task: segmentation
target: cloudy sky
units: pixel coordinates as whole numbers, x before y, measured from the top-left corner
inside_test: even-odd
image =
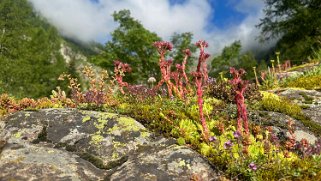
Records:
[[[264,46],[257,42],[256,38],[259,34],[259,30],[254,27],[263,15],[262,10],[264,5],[262,0],[29,0],[33,4],[35,9],[48,19],[51,23],[57,27],[62,34],[85,42],[95,40],[103,43],[110,39],[110,34],[117,26],[111,15],[115,11],[123,9],[129,9],[133,17],[141,22],[145,28],[155,32],[165,40],[169,40],[173,33],[192,32],[194,35],[194,41],[201,39],[207,40],[210,45],[210,53],[217,53],[225,46],[236,40],[241,40],[244,49],[250,49],[254,47],[260,47]]]

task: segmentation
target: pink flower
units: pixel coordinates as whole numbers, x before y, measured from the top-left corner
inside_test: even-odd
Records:
[[[173,48],[173,47],[172,43],[164,41],[158,41],[154,43],[154,45],[157,49],[162,50],[167,50],[171,51]]]
[[[209,139],[210,142],[213,142],[217,140],[218,139],[214,136],[211,136]]]
[[[237,139],[241,137],[241,133],[240,135],[239,131],[235,131],[233,134],[234,138]]]
[[[254,171],[257,170],[257,165],[256,167],[255,163],[251,162],[249,165],[249,168]]]
[[[208,43],[207,42],[203,40],[199,40],[196,44],[196,46],[201,47],[208,47]]]
[[[230,149],[233,145],[233,144],[229,139],[228,141],[224,143],[224,148],[226,149]]]

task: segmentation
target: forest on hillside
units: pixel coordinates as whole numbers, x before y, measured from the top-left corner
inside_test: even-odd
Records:
[[[160,71],[157,64],[158,59],[157,50],[151,45],[156,41],[162,40],[157,34],[148,30],[137,20],[132,17],[129,10],[122,10],[113,14],[114,21],[120,25],[111,33],[112,39],[104,45],[94,42],[85,44],[60,35],[56,28],[49,24],[39,13],[35,11],[27,0],[12,1],[8,0],[1,0],[0,5],[0,25],[1,29],[0,48],[0,62],[1,66],[0,73],[0,93],[8,93],[17,97],[34,97],[49,96],[52,90],[57,86],[66,86],[57,80],[60,74],[66,72],[78,76],[73,62],[68,65],[59,51],[63,42],[73,42],[69,44],[74,50],[83,54],[94,64],[108,70],[109,74],[113,74],[113,60],[120,60],[131,65],[133,69],[132,73],[125,78],[128,82],[146,84],[146,80],[150,77],[160,78]],[[321,59],[321,37],[320,2],[316,0],[300,1],[291,0],[285,1],[265,0],[265,16],[257,26],[261,31],[260,39],[264,42],[274,39],[278,40],[276,45],[261,55],[255,55],[251,51],[243,52],[241,41],[236,41],[230,45],[225,47],[219,55],[214,56],[208,61],[209,75],[216,78],[222,73],[228,76],[228,67],[244,68],[247,72],[246,78],[253,79],[254,74],[252,69],[255,65],[258,71],[266,70],[271,64],[270,60],[276,59],[275,52],[281,52],[279,56],[282,65],[286,60],[291,60],[292,64],[300,65],[301,63]],[[188,47],[193,55],[187,63],[186,70],[190,71],[195,69],[196,63],[196,47],[193,41],[193,32],[174,33],[169,41],[175,46],[168,56],[173,60],[173,65],[182,62],[184,55],[182,51]]]
[[[9,180],[13,178],[67,178],[106,180],[128,176],[127,167],[139,175],[129,177],[139,180],[161,179],[166,180],[181,180],[183,175],[185,180],[210,180],[214,178],[221,180],[321,180],[321,18],[321,2],[317,0],[265,0],[264,16],[256,27],[262,32],[258,38],[263,42],[276,41],[275,45],[261,54],[255,54],[250,50],[244,51],[241,40],[237,40],[223,48],[219,55],[209,55],[207,40],[194,40],[193,32],[174,33],[169,40],[164,40],[154,32],[149,30],[126,9],[113,12],[112,17],[117,26],[111,33],[111,38],[105,45],[95,42],[84,42],[64,36],[25,0],[0,0],[0,179]],[[200,162],[208,175],[198,172]]]

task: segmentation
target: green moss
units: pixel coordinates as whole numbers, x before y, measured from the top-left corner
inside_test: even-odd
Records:
[[[100,169],[108,169],[110,168],[106,165],[104,163],[99,157],[93,155],[86,152],[82,152],[84,153],[80,153],[79,155],[82,159],[86,160],[91,163],[95,166]]]
[[[303,115],[298,115],[295,117],[293,118],[295,118],[302,122],[305,127],[306,127],[318,136],[321,136],[321,126],[320,124],[313,121],[308,117],[306,117],[306,116],[302,114]]]
[[[318,124],[314,122],[309,118],[305,116],[300,106],[294,103],[293,103],[286,99],[278,96],[274,94],[265,92],[264,94],[263,92],[264,97],[263,98],[260,102],[261,109],[268,111],[280,112],[281,113],[288,115],[293,118],[298,120],[303,123],[303,125],[310,129],[313,132],[318,135],[321,135],[321,125]]]
[[[117,141],[113,141],[113,146],[116,150],[120,148],[126,147],[126,145],[127,144],[123,143]]]
[[[315,64],[313,63],[307,63],[309,64],[304,64],[297,66],[292,67],[286,71],[294,71],[307,67],[312,66]]]
[[[122,130],[127,131],[138,131],[142,128],[139,127],[134,119],[127,117],[121,117],[117,119],[117,120],[119,124],[122,128]]]
[[[311,75],[307,76],[303,76],[293,79],[291,79],[287,81],[282,84],[282,87],[289,87],[302,88],[310,90],[316,89],[320,89],[321,87],[321,75]]]
[[[116,125],[114,126],[113,127],[108,129],[107,133],[112,134],[116,131],[119,131],[121,129]]]
[[[114,160],[119,158],[119,153],[117,152],[113,152],[112,156],[112,160],[113,158]]]
[[[303,109],[307,109],[311,107],[307,105],[306,105],[301,105],[299,106]]]
[[[98,135],[96,132],[95,134],[91,136],[91,143],[97,145],[101,143],[104,137],[98,133]]]
[[[85,116],[82,120],[83,124],[84,123],[90,120],[92,118],[89,116]]]
[[[141,137],[144,138],[148,138],[150,135],[151,134],[147,131],[141,131],[140,134]]]
[[[97,119],[97,122],[94,123],[95,127],[101,131],[103,130],[103,129],[106,125],[108,121],[107,119]]]
[[[276,94],[268,93],[269,92],[264,92],[263,94],[263,98],[260,102],[261,109],[268,111],[278,112],[286,114],[292,117],[296,117],[299,115],[304,115],[300,106],[296,104],[291,102],[285,98],[277,96]]]
[[[128,109],[130,106],[128,103],[121,103],[123,104],[119,104],[118,107],[119,109],[124,110]]]
[[[118,167],[125,163],[128,159],[128,156],[124,156],[119,159],[114,161],[112,161],[108,162],[108,163],[105,168],[108,169],[110,169]]]
[[[114,118],[118,116],[118,114],[112,113],[99,113],[99,117],[102,119],[110,119]]]
[[[20,138],[22,135],[22,133],[20,132],[18,132],[14,134],[15,139],[16,138]]]
[[[200,146],[200,153],[205,156],[209,156],[211,152],[212,148],[212,147],[207,144],[203,142],[204,143],[202,143],[198,146]]]
[[[184,138],[180,137],[177,139],[177,143],[180,145],[185,145],[186,143]]]
[[[313,97],[308,96],[305,92],[300,92],[299,94],[304,98],[304,102],[302,103],[309,104],[313,104],[313,99],[314,101]]]
[[[201,137],[200,133],[199,135],[199,130],[201,130],[201,128],[197,123],[192,120],[186,119],[182,120],[180,120],[178,124],[178,127],[172,129],[171,134],[177,137],[178,137],[182,136],[184,139],[186,143],[198,144],[199,140]]]

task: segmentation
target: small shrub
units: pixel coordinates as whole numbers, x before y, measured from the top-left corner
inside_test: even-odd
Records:
[[[219,81],[215,80],[209,84],[209,89],[207,93],[211,96],[218,99],[222,100],[227,103],[235,103],[235,91],[228,81]],[[244,93],[244,96],[247,102],[252,103],[259,101],[262,99],[262,96],[260,92],[258,87],[253,83],[247,86],[247,88]]]

